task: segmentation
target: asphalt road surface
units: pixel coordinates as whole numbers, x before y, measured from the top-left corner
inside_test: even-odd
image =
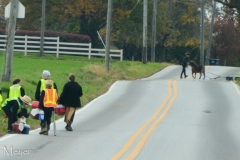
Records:
[[[107,93],[97,98],[81,109],[77,111],[73,125],[73,132],[65,131],[63,119],[57,120],[57,136],[53,136],[53,125],[48,136],[39,135],[39,129],[31,131],[28,135],[6,135],[0,139],[0,160],[24,159],[25,160],[69,160],[112,160],[116,159],[157,160],[240,160],[240,94],[239,87],[233,82],[226,81],[225,76],[240,76],[240,68],[229,67],[211,66],[206,66],[206,76],[205,80],[195,79],[191,78],[190,67],[186,68],[189,76],[185,79],[180,79],[181,66],[171,66],[147,78],[131,81],[118,81],[112,85]]]

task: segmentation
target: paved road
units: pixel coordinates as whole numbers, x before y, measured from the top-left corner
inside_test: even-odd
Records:
[[[53,136],[52,128],[49,136],[42,136],[38,134],[39,130],[31,131],[29,135],[9,135],[5,136],[0,139],[0,160],[20,159],[29,160],[35,159],[38,160],[64,160],[68,159],[81,160],[98,160],[121,159],[154,160],[174,160],[178,159],[185,160],[240,160],[240,96],[239,87],[232,82],[227,82],[224,77],[231,75],[240,75],[240,68],[211,66],[206,69],[207,76],[205,80],[193,79],[190,75],[187,79],[180,79],[179,75],[181,71],[181,66],[170,66],[148,78],[132,81],[118,81],[111,87],[107,93],[94,100],[83,108],[77,112],[73,126],[74,132],[69,132],[64,129],[65,125],[62,119],[57,121],[57,136]],[[216,75],[222,76],[214,80],[209,79],[216,77]],[[186,70],[190,74],[190,67]]]

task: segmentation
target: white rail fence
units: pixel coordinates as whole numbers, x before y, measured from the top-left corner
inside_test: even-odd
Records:
[[[44,37],[44,53],[52,53],[56,54],[56,57],[59,57],[60,54],[67,55],[73,55],[88,56],[89,59],[91,59],[91,56],[98,56],[105,57],[105,49],[96,49],[92,48],[91,43],[73,43],[61,42],[59,41],[59,37]],[[23,52],[24,52],[25,57],[28,53],[40,52],[40,37],[29,36],[25,35],[27,36],[15,36],[14,47],[14,51]],[[123,51],[122,49],[120,50],[110,50],[110,57],[119,57],[121,62],[123,59]],[[6,49],[6,35],[0,35],[0,51],[5,51]]]

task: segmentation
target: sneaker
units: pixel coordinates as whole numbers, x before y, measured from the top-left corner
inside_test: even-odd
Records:
[[[73,131],[72,127],[68,125],[66,125],[65,128],[67,131]]]
[[[65,128],[68,132],[68,125],[66,125]]]
[[[48,132],[47,128],[43,128],[39,133],[40,135],[46,133],[44,132]]]
[[[43,135],[48,135],[48,132],[44,132],[46,133],[43,133]]]
[[[185,78],[189,76],[187,75],[186,75]]]
[[[73,130],[71,126],[68,126],[68,131],[73,131]]]
[[[12,130],[8,130],[7,133],[10,134],[16,134],[16,132]]]

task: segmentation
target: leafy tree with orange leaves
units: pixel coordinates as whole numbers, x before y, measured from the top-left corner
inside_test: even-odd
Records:
[[[62,13],[65,17],[69,17],[70,20],[71,18],[71,23],[77,28],[80,30],[74,32],[76,32],[82,34],[86,34],[90,36],[92,40],[93,46],[94,47],[103,47],[99,40],[99,38],[97,32],[101,30],[99,29],[105,28],[106,24],[107,14],[107,10],[108,4],[106,0],[70,0],[66,1],[60,0],[63,4],[61,8],[54,6],[51,8],[55,11]],[[128,14],[124,11],[127,0],[124,4],[123,1],[119,2],[115,0],[113,4],[113,14],[112,23],[119,20]],[[65,19],[65,21],[70,22]]]
[[[231,9],[227,9],[225,13],[217,12],[216,16],[216,20],[214,25],[213,38],[212,49],[211,54],[211,58],[218,59],[220,59],[220,64],[223,65],[231,65],[232,62],[236,61],[240,62],[240,47],[239,43],[240,35],[240,27],[234,16],[231,11]]]

